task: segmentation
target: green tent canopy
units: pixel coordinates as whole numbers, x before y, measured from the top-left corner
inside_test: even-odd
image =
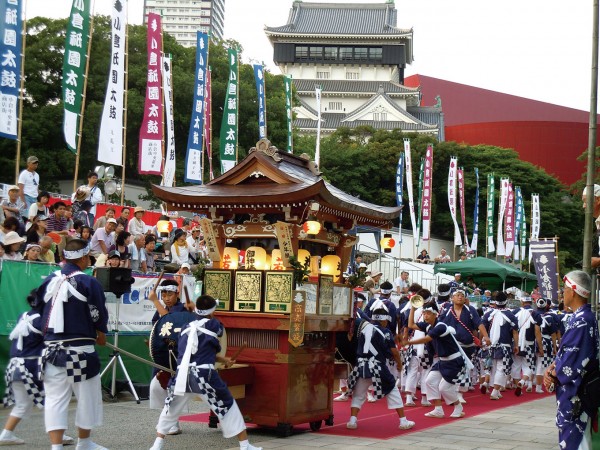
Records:
[[[472,259],[451,263],[435,264],[434,269],[434,273],[440,273],[453,276],[456,273],[461,273],[462,279],[465,282],[467,277],[472,277],[478,285],[486,289],[495,290],[504,289],[514,286],[529,292],[534,287],[537,282],[535,274],[521,271],[509,265],[498,262],[494,260],[483,257],[478,257]]]

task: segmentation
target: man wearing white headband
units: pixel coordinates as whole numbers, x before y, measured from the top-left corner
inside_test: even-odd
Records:
[[[213,316],[219,302],[207,294],[196,299],[195,310],[198,319],[189,323],[181,332],[178,343],[178,369],[175,377],[171,379],[168,396],[156,427],[157,436],[151,450],[159,450],[163,448],[165,435],[177,422],[190,400],[199,395],[219,419],[221,430],[225,438],[237,436],[241,450],[263,450],[249,443],[244,419],[236,402],[215,367],[215,362],[223,362],[227,368],[235,362],[229,358],[217,356],[221,348],[218,338],[223,335],[223,325]]]
[[[411,345],[431,342],[439,359],[433,366],[425,380],[428,399],[434,406],[434,410],[424,415],[428,417],[439,418],[445,417],[442,405],[442,399],[449,405],[454,405],[454,409],[450,416],[452,418],[459,418],[464,416],[463,407],[459,400],[457,387],[468,382],[468,371],[474,367],[454,337],[455,332],[453,328],[438,320],[438,305],[432,300],[425,303],[422,308],[424,322],[415,323],[415,308],[411,306],[408,328],[425,332],[427,336],[402,342],[403,345]]]
[[[96,279],[81,272],[90,265],[88,241],[78,239],[71,239],[65,245],[64,254],[66,262],[63,268],[46,278],[38,290],[38,299],[45,303],[43,315],[45,349],[42,355],[43,377],[46,395],[45,402],[45,426],[52,444],[52,450],[62,449],[63,436],[68,424],[68,407],[74,392],[77,399],[76,422],[79,438],[76,450],[105,449],[91,441],[90,437],[92,429],[102,425],[103,418],[100,373],[100,360],[93,344],[105,345],[106,340],[108,313],[105,304],[105,296],[101,285]]]
[[[555,389],[558,408],[556,419],[556,423],[559,430],[559,448],[564,449],[591,449],[591,423],[596,418],[598,411],[589,401],[593,400],[590,395],[580,395],[580,388],[586,373],[598,371],[598,358],[599,346],[598,325],[594,314],[588,301],[590,295],[592,284],[590,276],[582,271],[571,271],[564,278],[564,308],[573,311],[573,315],[566,325],[559,349],[554,362],[546,371],[544,378],[544,384],[547,390]]]
[[[372,323],[366,320],[362,321],[359,332],[357,355],[357,362],[348,379],[348,388],[353,391],[350,420],[346,425],[348,429],[356,429],[358,414],[367,397],[367,391],[372,382],[374,389],[374,394],[377,399],[386,398],[388,409],[395,409],[400,419],[399,429],[410,429],[416,424],[406,419],[401,396],[396,384],[396,380],[388,368],[386,361],[389,357],[393,357],[398,367],[401,367],[401,359],[394,339],[387,325],[391,318],[388,311],[381,301],[376,301],[372,315]]]
[[[185,305],[181,303],[178,295],[179,287],[177,281],[169,279],[161,282],[157,290],[151,290],[148,300],[152,301],[156,308],[156,312],[152,318],[152,322],[153,326],[162,316],[172,313],[186,311]],[[152,377],[149,389],[149,407],[152,409],[162,409],[167,395],[167,391],[161,384],[160,379],[167,374],[157,368],[153,368]],[[171,430],[167,431],[169,435],[177,435],[182,433],[179,423],[176,423]],[[158,299],[157,291],[160,292],[160,298],[162,302]]]

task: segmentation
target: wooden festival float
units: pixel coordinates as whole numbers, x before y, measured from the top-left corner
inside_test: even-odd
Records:
[[[238,403],[247,422],[277,428],[279,436],[289,436],[294,425],[308,422],[313,430],[319,429],[323,420],[333,426],[333,379],[346,377],[344,373],[336,373],[336,367],[347,367],[335,364],[335,333],[348,331],[353,302],[351,287],[342,283],[342,271],[347,265],[358,237],[346,233],[359,224],[388,229],[400,208],[374,205],[341,191],[325,181],[314,162],[304,155],[298,156],[278,150],[263,138],[245,159],[220,177],[200,186],[172,187],[153,186],[154,194],[174,210],[187,210],[206,214],[207,218],[201,220],[201,227],[213,267],[204,271],[203,292],[220,299],[220,309],[216,314],[227,330],[227,355],[231,356],[246,347],[235,359],[247,367],[222,370],[221,374],[229,386],[246,385]],[[303,275],[288,260],[293,256],[310,274],[307,282],[295,283]],[[216,417],[210,423],[216,427]]]

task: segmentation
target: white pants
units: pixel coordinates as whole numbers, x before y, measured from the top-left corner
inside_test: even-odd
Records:
[[[195,398],[199,395],[205,397],[195,393],[185,393],[183,396],[176,395],[168,407],[165,405],[160,415],[158,423],[156,427],[157,432],[161,434],[166,435],[172,427],[176,425],[179,418],[186,407],[189,401]],[[220,419],[221,430],[225,438],[230,438],[236,436],[246,429],[245,422],[235,399],[232,406],[224,417]],[[202,400],[206,402],[205,398]]]
[[[417,389],[418,378],[420,365],[419,357],[415,356],[411,356],[408,360],[408,365],[407,374],[405,378],[405,386],[404,390],[408,393],[415,394]]]
[[[431,368],[426,368],[428,369],[423,369],[421,375],[421,392],[422,396],[424,396],[429,399],[431,394],[428,389],[426,381],[427,377],[429,374],[431,370]]]
[[[532,373],[530,368],[527,362],[527,358],[524,356],[513,355],[513,362],[511,372],[511,376],[513,380],[519,380],[523,377],[527,377],[527,378],[531,379]]]
[[[26,389],[24,383],[20,381],[12,381],[12,388],[15,400],[15,404],[12,409],[10,415],[17,418],[22,419],[29,417],[33,409],[34,404],[31,398],[28,394]]]
[[[72,383],[67,375],[66,368],[58,367],[46,362],[44,379],[45,395],[45,424],[46,432],[57,430],[66,430],[68,426],[68,408],[73,392],[77,399],[77,403],[75,425],[80,428],[88,430],[101,426],[103,418],[103,407],[100,374],[94,377],[78,383]]]
[[[163,389],[161,385],[156,376],[154,376],[150,382],[149,391],[149,407],[152,409],[163,409],[167,395],[167,390]]]
[[[492,364],[491,377],[490,375],[491,384],[495,385],[499,385],[501,387],[506,387],[507,376],[505,373],[504,368],[503,359],[493,359]]]
[[[427,387],[427,397],[429,401],[443,399],[449,405],[458,401],[458,392],[456,384],[449,383],[443,378],[441,372],[437,371],[430,371],[426,379],[425,383]]]
[[[354,387],[351,405],[351,407],[360,409],[366,400],[367,396],[367,390],[371,385],[371,378],[359,378]],[[387,403],[388,409],[394,409],[403,408],[403,402],[398,388],[396,386],[385,396]]]

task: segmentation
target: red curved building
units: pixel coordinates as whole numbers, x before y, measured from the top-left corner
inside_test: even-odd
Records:
[[[405,78],[405,86],[421,88],[421,105],[435,105],[438,94],[441,98],[445,129],[445,140],[473,145],[484,144],[515,149],[522,159],[542,168],[568,186],[578,180],[585,170],[585,163],[576,159],[588,148],[589,120],[589,112],[579,110],[457,83],[417,74]]]

